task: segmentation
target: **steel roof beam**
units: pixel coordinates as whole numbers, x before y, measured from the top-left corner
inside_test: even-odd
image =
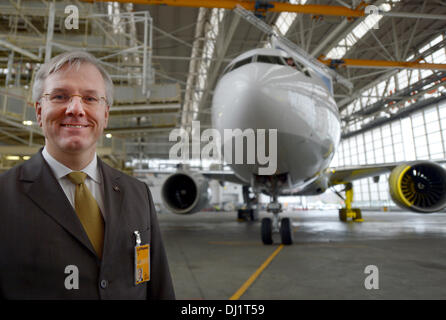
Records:
[[[290,12],[306,14],[319,15],[340,16],[357,18],[366,16],[365,10],[365,6],[356,9],[352,9],[342,6],[307,4],[302,5],[270,1],[267,3],[274,6],[268,9],[268,12]],[[238,5],[239,5],[248,10],[255,11],[256,1],[226,0],[118,0],[115,2],[154,5],[162,5],[182,7],[193,7],[233,9]],[[404,18],[446,20],[446,15],[399,12],[383,12],[379,11],[380,15]],[[86,2],[107,2],[110,0],[80,0]]]
[[[395,75],[400,69],[395,68],[384,74],[365,86],[357,90],[351,95],[341,100],[338,104],[339,110],[342,112],[347,105],[362,95],[362,93],[376,85],[380,82]],[[445,39],[429,49],[421,53],[417,53],[411,62],[415,62],[418,59],[422,59],[422,58],[431,54],[439,49],[444,47],[446,44],[446,39]],[[427,43],[431,41],[431,38]]]
[[[212,89],[215,87],[217,79],[220,74],[220,70],[231,41],[239,24],[240,20],[240,15],[234,15],[231,20],[230,23],[224,20],[221,22],[225,24],[225,27],[223,31],[220,31],[218,37],[216,41],[216,49],[214,53],[216,60],[211,66],[212,69],[208,71],[205,88],[198,107],[198,112],[205,108],[208,103],[208,99]],[[228,20],[229,18],[227,15],[226,17]]]
[[[339,66],[343,66],[361,68],[391,69],[397,68],[400,69],[417,69],[440,70],[446,70],[446,64],[423,63],[419,62],[399,61],[375,60],[349,59],[342,59],[338,60],[330,59],[324,60],[320,59],[321,62],[329,66],[333,63],[333,64],[337,65],[337,61]]]
[[[418,101],[409,106],[405,108],[400,109],[397,113],[393,115],[388,118],[380,118],[368,123],[364,125],[360,129],[353,131],[342,133],[341,139],[343,140],[353,136],[364,132],[369,131],[377,127],[393,121],[397,119],[401,119],[430,106],[441,102],[445,100],[446,96],[440,96],[438,97],[434,97],[423,100]]]
[[[41,59],[40,57],[27,50],[21,48],[5,40],[0,39],[0,45],[27,57],[37,61],[40,61]]]

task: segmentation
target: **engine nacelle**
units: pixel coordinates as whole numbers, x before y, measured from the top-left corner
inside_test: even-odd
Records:
[[[177,214],[191,214],[199,211],[205,207],[209,203],[210,197],[208,190],[208,180],[200,174],[191,172],[179,171],[167,177],[161,188],[161,196],[164,206],[170,211]]]
[[[430,213],[438,211],[442,209],[446,206],[446,170],[439,164],[427,161],[423,161],[401,165],[393,169],[389,178],[389,189],[391,197],[396,204],[404,209],[409,209],[416,212],[423,213]]]

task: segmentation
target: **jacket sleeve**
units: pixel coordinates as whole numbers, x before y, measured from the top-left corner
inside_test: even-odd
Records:
[[[152,195],[148,187],[144,184],[146,187],[150,204],[150,211],[149,215],[151,232],[151,237],[150,242],[151,246],[150,261],[150,280],[147,287],[147,299],[162,300],[162,299],[171,300],[175,300],[175,294],[167,259],[158,222],[156,210],[154,206]]]

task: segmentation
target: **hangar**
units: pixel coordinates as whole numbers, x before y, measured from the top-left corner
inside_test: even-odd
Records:
[[[113,78],[115,93],[108,126],[98,144],[98,155],[109,164],[146,182],[153,192],[178,298],[183,299],[408,299],[445,298],[445,256],[443,251],[446,223],[446,172],[442,166],[446,156],[446,5],[445,1],[409,0],[370,1],[338,0],[240,1],[187,0],[87,1],[0,0],[0,170],[4,171],[27,160],[44,145],[44,135],[37,122],[31,90],[36,70],[53,56],[66,51],[85,50],[96,56]],[[211,140],[202,139],[211,129],[257,128],[264,118],[277,119],[273,126],[258,128],[278,130],[276,174],[265,176],[246,172],[244,168],[227,166],[230,161],[203,157],[203,151]],[[252,74],[266,77],[271,75],[274,83],[258,82],[251,95],[239,104],[243,94],[241,82]],[[367,285],[368,275],[379,274],[379,284]],[[276,79],[298,76],[286,88]],[[257,96],[248,113],[237,113]],[[171,150],[186,146],[181,155]],[[325,112],[313,111],[323,104]],[[266,104],[266,118],[260,112]],[[250,145],[248,135],[241,139]],[[294,70],[287,65],[290,57]],[[290,153],[291,160],[281,161]],[[307,121],[297,122],[297,115]],[[259,142],[257,130],[253,141]],[[335,105],[336,111],[325,111]]]

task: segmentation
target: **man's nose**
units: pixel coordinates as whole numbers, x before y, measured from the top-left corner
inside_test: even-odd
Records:
[[[73,95],[68,103],[67,109],[66,110],[66,114],[70,114],[74,116],[84,116],[85,114],[84,107],[83,109],[82,97],[77,95]]]

